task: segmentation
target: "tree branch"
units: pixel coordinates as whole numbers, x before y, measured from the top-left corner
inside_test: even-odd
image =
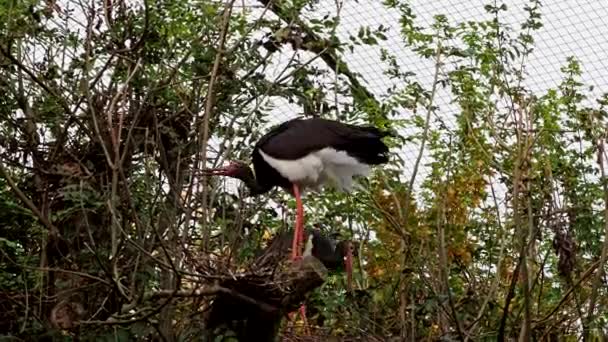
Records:
[[[278,1],[268,0],[257,0],[265,6],[270,6],[270,10],[282,20],[289,23],[293,21],[304,33],[302,44],[297,44],[299,48],[308,51],[319,54],[321,58],[331,70],[345,76],[349,81],[351,91],[354,95],[355,100],[361,97],[371,101],[376,105],[381,105],[372,92],[367,89],[358,79],[354,72],[351,71],[347,64],[338,58],[334,48],[330,46],[330,42],[323,39],[317,34],[308,25],[298,18],[292,18],[287,14],[283,10]]]
[[[224,293],[254,305],[267,312],[273,313],[279,310],[277,307],[260,301],[230,289],[217,285],[211,287],[206,289],[184,290],[177,291],[169,290],[163,290],[152,293],[148,295],[149,299],[160,297],[175,297],[182,298],[201,297],[217,295],[217,294]]]
[[[603,189],[604,201],[605,208],[604,213],[604,232],[605,234],[600,257],[599,264],[603,266],[599,268],[598,273],[592,286],[592,290],[590,295],[588,313],[586,321],[588,329],[594,321],[594,314],[598,291],[598,289],[602,283],[602,278],[604,274],[604,266],[608,257],[608,180],[604,166],[605,146],[603,138],[599,138],[597,144],[597,151],[598,156],[597,160],[601,173],[601,181]],[[589,333],[588,331],[584,333],[587,337]]]
[[[50,222],[27,196],[22,192],[9,174],[4,165],[0,161],[0,174],[5,178],[9,185],[9,186],[16,195],[41,222],[49,231],[54,233],[58,233],[58,229]]]

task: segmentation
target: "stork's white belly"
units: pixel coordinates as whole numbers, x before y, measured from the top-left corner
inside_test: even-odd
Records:
[[[331,184],[339,190],[350,192],[353,186],[353,176],[368,176],[371,169],[369,165],[360,162],[343,151],[339,151],[332,148],[325,148],[295,160],[281,160],[270,156],[260,149],[259,151],[263,159],[283,176],[292,182],[304,187],[319,189],[323,186]]]

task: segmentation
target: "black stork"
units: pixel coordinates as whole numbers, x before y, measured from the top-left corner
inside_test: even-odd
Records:
[[[319,259],[324,266],[329,270],[342,270],[343,266],[347,274],[347,287],[350,292],[352,289],[352,257],[357,255],[357,251],[351,242],[342,240],[337,242],[335,240],[323,235],[320,230],[317,229],[307,230],[305,236],[307,236],[303,256],[311,255]]]
[[[228,176],[242,180],[248,188],[251,196],[262,195],[278,185],[296,198],[296,221],[295,234],[292,244],[292,258],[296,259],[300,253],[301,244],[304,240],[303,225],[304,213],[301,195],[308,190],[318,191],[326,185],[332,185],[339,190],[349,193],[353,187],[353,176],[368,176],[372,165],[387,163],[389,149],[381,139],[392,134],[374,127],[351,125],[332,120],[315,117],[306,119],[298,118],[287,121],[273,128],[258,141],[252,152],[253,169],[245,163],[237,161],[231,163],[226,167],[204,170],[203,174]]]
[[[357,250],[350,241],[337,241],[332,237],[322,234],[319,229],[306,229],[305,233],[306,239],[305,249],[303,256],[311,255],[318,259],[328,270],[335,270],[340,271],[344,268],[347,274],[347,287],[349,292],[352,291],[352,257],[357,255]],[[283,259],[289,254],[289,250],[294,239],[294,230],[285,232],[279,234],[273,238],[265,249],[259,252],[256,263],[261,264],[265,264],[270,260],[273,264],[277,259]],[[305,327],[307,327],[306,310],[305,305],[301,305],[300,311]],[[293,317],[290,313],[290,321]]]
[[[311,255],[318,259],[328,270],[332,270],[340,271],[344,268],[348,273],[350,265],[348,263],[349,251],[351,256],[357,256],[356,251],[350,241],[342,240],[338,241],[332,236],[328,236],[322,233],[320,229],[317,228],[313,229],[305,229],[305,250],[302,256]],[[266,257],[276,256],[283,258],[290,253],[291,245],[293,238],[293,230],[278,234],[273,238],[259,256],[259,262],[264,264]]]

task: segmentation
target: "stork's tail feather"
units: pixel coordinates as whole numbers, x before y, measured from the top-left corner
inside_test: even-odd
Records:
[[[390,134],[387,132],[381,132],[379,131],[377,135],[362,137],[357,137],[350,140],[347,146],[344,146],[344,150],[350,155],[355,158],[360,162],[370,165],[376,165],[386,163],[388,162],[389,158],[388,154],[389,150],[388,146],[382,141],[381,138]]]
[[[356,133],[351,135],[347,145],[341,148],[360,162],[370,165],[375,165],[387,163],[389,159],[388,153],[390,148],[381,140],[385,137],[389,136],[394,137],[395,133],[390,131],[380,130],[379,128],[371,126],[351,126]]]
[[[392,137],[396,137],[396,133],[392,131],[384,130],[380,130],[379,128],[371,126],[359,126],[358,128],[361,130],[371,133],[379,137],[380,138],[388,137],[388,136]]]

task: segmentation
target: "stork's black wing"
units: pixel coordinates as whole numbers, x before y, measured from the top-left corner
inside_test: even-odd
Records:
[[[373,127],[357,126],[320,118],[302,119],[298,118],[283,123],[273,129],[259,140],[256,146],[272,157],[285,160],[292,160],[301,158],[313,152],[329,147],[346,152],[350,155],[368,164],[380,164],[388,161],[387,153],[389,148],[380,139],[390,134]]]

